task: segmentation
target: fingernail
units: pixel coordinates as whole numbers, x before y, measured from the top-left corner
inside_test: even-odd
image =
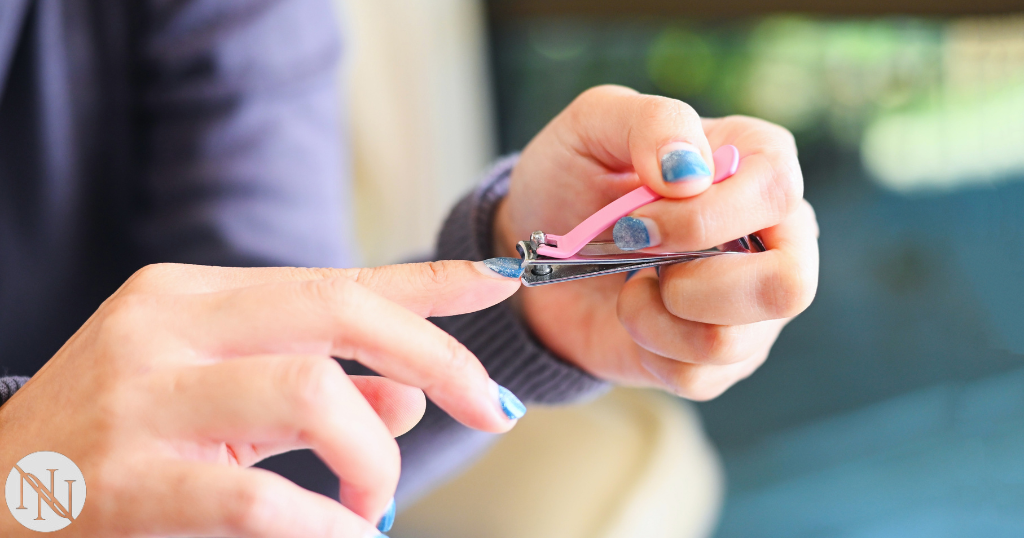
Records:
[[[613,239],[617,247],[623,250],[636,250],[658,245],[661,241],[658,225],[652,220],[647,218],[626,216],[618,220],[613,229]]]
[[[710,169],[704,159],[696,148],[687,144],[678,144],[679,148],[671,150],[661,157],[662,176],[664,181],[671,183],[703,179],[710,176]]]
[[[396,506],[394,498],[392,498],[389,503],[387,508],[384,514],[381,518],[376,527],[381,533],[387,532],[392,528],[395,518],[396,510]]]
[[[510,420],[516,420],[524,416],[527,410],[526,406],[510,391],[504,387],[499,385],[492,380],[492,390],[496,395],[500,408]]]
[[[625,281],[627,282],[636,275],[639,271],[640,270],[633,270],[627,272]]]
[[[491,276],[495,273],[501,277],[512,278],[519,278],[522,274],[521,260],[517,258],[505,257],[497,257],[478,262],[475,264],[480,271]]]

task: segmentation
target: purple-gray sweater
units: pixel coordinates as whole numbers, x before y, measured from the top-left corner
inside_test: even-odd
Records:
[[[5,0],[0,3],[0,376],[0,405],[34,374],[103,300],[136,269],[148,263],[173,262],[231,266],[348,266],[353,264],[345,125],[339,122],[337,72],[342,46],[329,0],[206,0],[125,2],[121,0]],[[601,390],[604,384],[544,351],[507,306],[499,305],[481,312],[432,321],[470,347],[495,379],[527,402],[559,403],[577,400]],[[480,453],[491,437],[462,427],[431,404],[422,422],[399,440],[404,455],[400,501],[419,494]],[[505,192],[514,158],[501,161],[452,212],[439,237],[436,258],[480,260],[491,256],[490,233],[494,206]],[[337,496],[337,481],[320,461],[305,451],[275,457],[262,464],[324,495]]]

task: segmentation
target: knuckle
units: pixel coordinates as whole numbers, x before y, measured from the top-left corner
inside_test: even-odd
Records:
[[[759,280],[757,286],[757,301],[765,319],[780,319],[794,317],[807,308],[813,300],[816,288],[815,279],[802,270],[797,261],[789,265],[780,262],[775,270],[766,272]]]
[[[441,383],[455,376],[465,375],[466,371],[470,369],[475,358],[465,346],[453,337],[444,334],[444,338],[435,361],[426,367],[427,380],[422,389],[428,393],[433,390]]]
[[[741,346],[741,338],[736,327],[720,325],[706,325],[701,327],[697,344],[697,361],[702,363],[717,364],[729,363],[733,362]]]
[[[185,266],[181,264],[167,263],[148,264],[137,270],[126,282],[123,288],[126,293],[137,293],[159,288],[170,278],[180,273]]]
[[[604,102],[620,88],[612,85],[598,85],[590,88],[584,91],[575,98],[564,110],[560,115],[563,115],[570,125],[585,125],[595,109],[600,109],[603,102]]]
[[[573,105],[586,107],[596,100],[601,101],[609,97],[635,92],[622,86],[611,84],[602,84],[590,88],[582,92],[573,102],[569,107],[573,107]]]
[[[770,173],[765,176],[760,185],[762,198],[767,204],[773,223],[781,222],[787,216],[798,208],[803,198],[803,178],[798,164],[787,159],[770,163]],[[792,160],[795,161],[795,154]]]
[[[390,284],[397,284],[417,290],[429,290],[445,286],[452,279],[454,270],[451,261],[430,261],[425,262],[401,265],[384,269],[378,268],[366,268],[356,270],[353,280],[358,283],[372,289],[379,289],[386,288]]]
[[[236,487],[230,501],[225,503],[224,510],[224,525],[234,533],[246,535],[257,529],[266,529],[279,515],[279,505],[274,487],[271,481],[261,477],[260,479],[246,482],[245,487]]]
[[[678,318],[684,317],[685,312],[682,311],[681,304],[676,298],[685,296],[685,288],[684,290],[685,280],[678,278],[662,278],[659,283],[659,288],[662,302],[668,312]],[[698,263],[698,261],[694,261],[693,263]]]
[[[281,377],[282,381],[281,386],[286,399],[299,417],[318,417],[324,410],[332,408],[328,403],[331,397],[339,393],[339,387],[343,382],[340,378],[345,375],[343,371],[336,361],[328,357],[294,357],[284,362],[285,371]]]
[[[708,375],[706,367],[691,365],[681,365],[671,382],[673,393],[689,400],[701,402],[711,400],[721,395],[729,387],[713,379]]]
[[[311,303],[322,309],[338,321],[343,322],[346,318],[344,314],[349,311],[358,300],[358,296],[360,285],[352,279],[343,277],[336,277],[323,280],[309,281],[304,286],[310,296]]]
[[[154,303],[159,299],[154,296],[129,294],[127,295],[117,295],[108,300],[103,306],[98,325],[99,334],[108,338],[113,342],[119,342],[123,345],[134,341],[143,336],[143,329],[148,325],[147,321],[155,307]]]
[[[446,335],[443,350],[443,362],[444,370],[455,372],[460,372],[469,368],[471,364],[471,359],[472,355],[466,347],[456,339]]]
[[[771,166],[770,173],[765,176],[761,183],[761,198],[765,201],[773,223],[781,222],[784,218],[795,209],[802,198],[802,178],[798,169],[776,163]]]
[[[659,96],[645,95],[640,98],[637,108],[638,119],[646,123],[660,123],[664,122],[676,124],[680,123],[689,124],[699,121],[699,116],[694,108],[685,102],[675,99]]]
[[[796,141],[792,132],[784,127],[773,123],[768,123],[769,128],[785,148],[788,151],[795,155],[797,150]]]
[[[337,278],[343,274],[348,270],[341,270],[333,268],[311,267],[293,267],[287,269],[294,277],[294,279],[299,281],[308,280],[312,281],[319,280],[324,280],[332,278]],[[364,271],[362,269],[353,271]]]
[[[382,279],[381,270],[377,268],[359,268],[354,270],[352,277],[352,281],[373,289]]]
[[[452,275],[452,269],[448,262],[438,261],[433,261],[419,264],[420,272],[416,275],[421,285],[432,287],[439,287],[444,285],[448,282]]]

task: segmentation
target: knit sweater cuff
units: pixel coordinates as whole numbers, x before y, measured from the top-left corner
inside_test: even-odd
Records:
[[[13,376],[11,377],[0,377],[0,405],[2,405],[12,397],[16,391],[24,385],[29,379],[29,377]]]

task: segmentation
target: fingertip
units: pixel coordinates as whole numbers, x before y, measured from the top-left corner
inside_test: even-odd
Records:
[[[503,257],[499,257],[471,263],[475,270],[486,277],[488,289],[494,289],[494,303],[500,302],[514,294],[521,286],[521,278],[523,271],[522,262],[519,258]]]
[[[515,258],[494,258],[481,262],[471,262],[463,260],[450,260],[425,264],[434,268],[419,276],[424,283],[413,289],[420,302],[429,302],[429,309],[416,307],[415,311],[430,317],[439,317],[462,314],[478,311],[500,303],[514,294],[521,285],[517,273],[522,273],[518,268],[519,260]]]
[[[685,198],[694,196],[703,192],[713,184],[714,172],[714,161],[710,154],[692,143],[675,141],[665,144],[659,148],[657,154],[660,177],[650,182],[653,189],[664,197],[671,198]]]
[[[498,405],[502,412],[513,425],[526,414],[527,409],[524,403],[513,393],[508,389],[491,380],[490,382],[492,395],[496,398]]]
[[[515,279],[518,283],[518,280],[523,273],[522,260],[517,258],[505,257],[496,257],[473,263],[474,268],[486,276],[499,279]]]
[[[712,178],[708,176],[696,180],[692,180],[685,183],[677,184],[668,184],[664,185],[665,192],[664,197],[678,199],[694,197],[706,191],[713,183]]]

